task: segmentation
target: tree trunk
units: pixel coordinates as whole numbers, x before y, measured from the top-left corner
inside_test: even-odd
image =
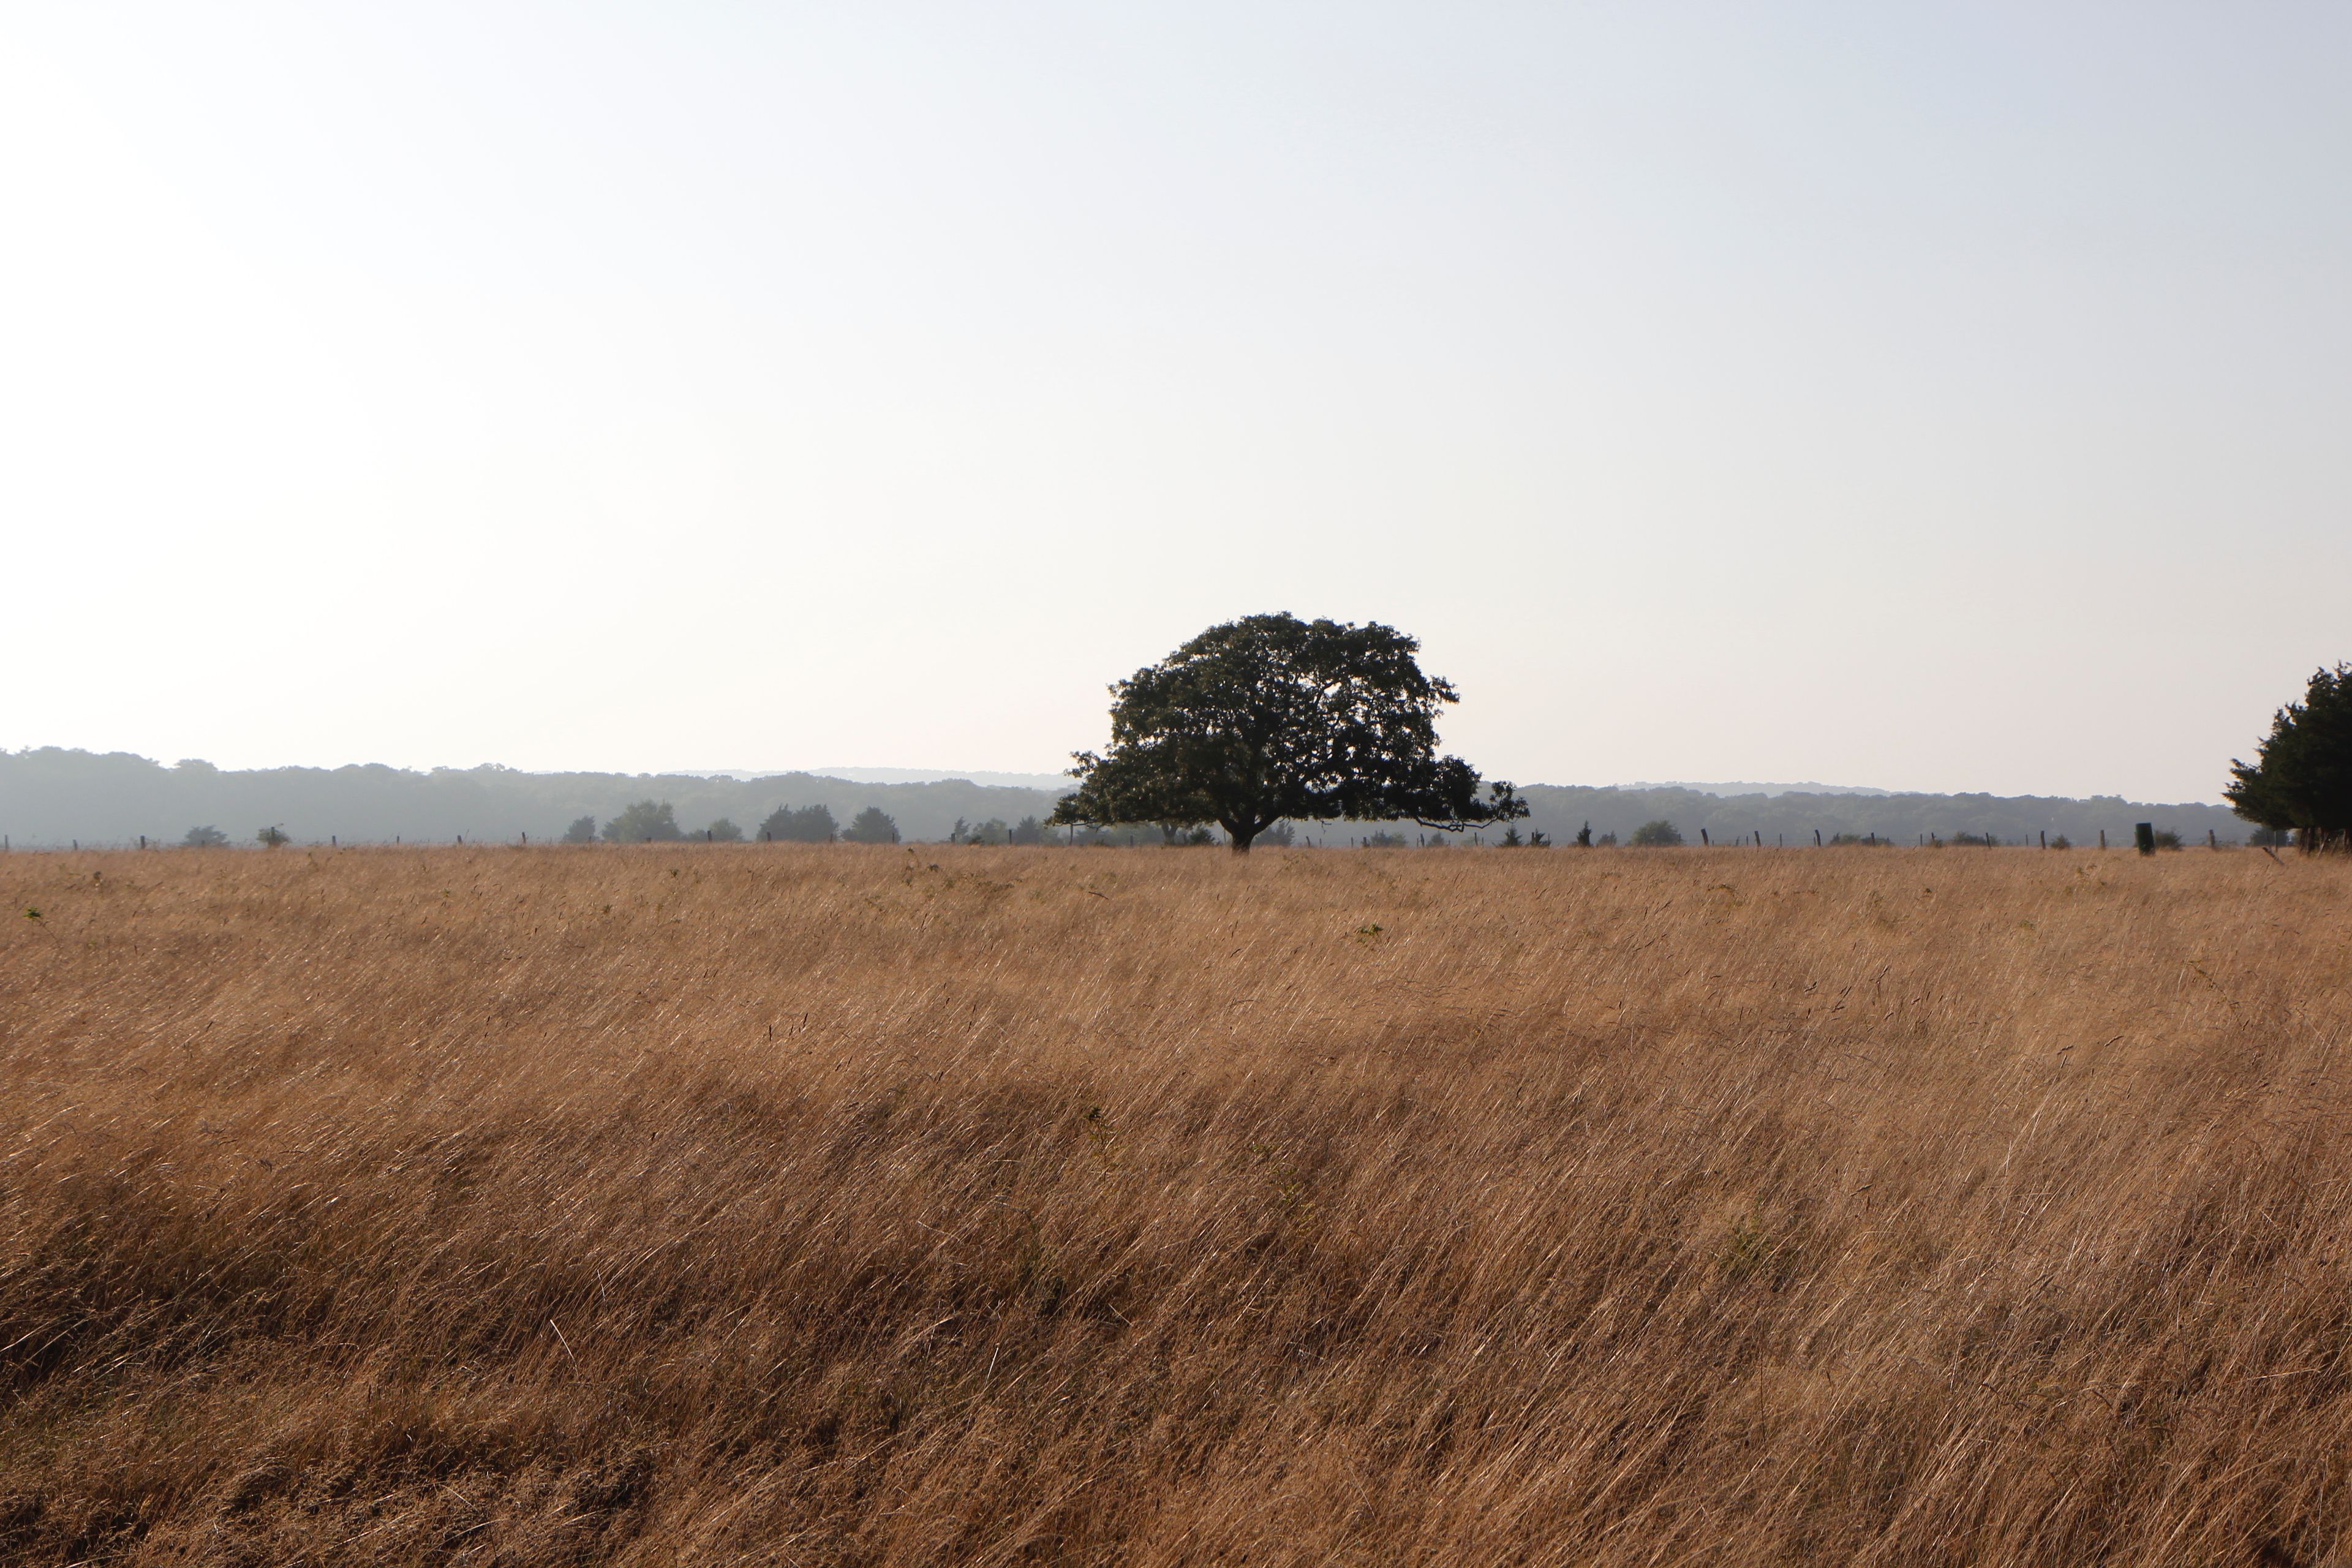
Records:
[[[1232,851],[1234,855],[1245,855],[1249,853],[1251,845],[1260,829],[1255,826],[1244,828],[1227,823],[1222,823],[1228,834]]]

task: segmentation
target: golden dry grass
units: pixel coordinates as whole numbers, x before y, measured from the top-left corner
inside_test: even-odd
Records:
[[[2344,1070],[2352,865],[2200,852],[2158,858],[1998,851],[1211,852],[753,847],[27,855],[0,858],[0,1559],[25,1563],[2309,1563],[2352,1551],[2352,1163]]]

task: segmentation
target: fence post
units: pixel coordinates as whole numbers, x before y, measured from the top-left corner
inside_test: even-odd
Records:
[[[2103,826],[2099,831],[2099,847],[2104,852],[2107,847],[2106,835]]]
[[[1707,830],[1702,826],[1701,831],[1703,847],[1711,847]]]
[[[2047,847],[2047,830],[2040,830],[2040,847],[2046,850]]]
[[[2152,823],[2144,822],[2136,825],[2135,833],[2137,847],[2142,856],[2153,856],[2156,852],[2155,834]]]

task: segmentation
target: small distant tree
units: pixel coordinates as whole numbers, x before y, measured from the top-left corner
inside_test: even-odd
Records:
[[[562,836],[562,842],[573,844],[593,843],[596,838],[596,820],[593,815],[580,816],[571,824]]]
[[[1654,819],[1635,829],[1629,841],[1631,847],[1680,847],[1685,842],[1681,833],[1669,819]]]
[[[894,819],[877,806],[868,805],[856,814],[843,837],[851,842],[868,844],[896,844],[900,842],[900,835]]]
[[[1531,830],[1528,837],[1528,846],[1534,847],[1549,847],[1553,845],[1547,834],[1539,830]]]
[[[289,842],[290,838],[278,826],[273,825],[261,828],[257,835],[257,841],[267,848],[275,849]]]
[[[1502,837],[1498,842],[1498,847],[1524,847],[1525,841],[1515,825],[1507,827]]]
[[[1295,846],[1297,839],[1297,831],[1293,825],[1286,821],[1277,823],[1260,833],[1255,842],[1261,845],[1269,845],[1278,847],[1289,847]]]
[[[713,821],[705,831],[706,840],[715,842],[741,842],[745,838],[742,830],[729,818],[723,816]]]
[[[1593,847],[1594,840],[1592,832],[1588,819],[1582,826],[1576,836],[1575,842],[1579,847],[1589,848]]]
[[[1046,841],[1047,832],[1040,818],[1031,814],[1008,830],[1008,842],[1019,846],[1035,846]]]
[[[226,847],[229,842],[228,836],[215,826],[205,825],[190,828],[182,842],[184,847],[194,848]]]
[[[760,832],[763,839],[778,842],[833,842],[839,834],[837,825],[829,809],[820,804],[797,809],[781,806],[761,823]]]
[[[2284,847],[2292,843],[2291,830],[2259,826],[2250,832],[2247,841],[2250,845],[2260,847]]]
[[[685,836],[677,822],[671,803],[646,800],[630,805],[605,825],[602,836],[608,841],[617,843],[636,843],[681,840]]]
[[[2255,763],[2232,760],[2232,780],[2222,791],[2239,816],[2266,828],[2297,830],[2297,840],[2307,849],[2341,846],[2352,833],[2352,667],[2339,663],[2334,669],[2321,668],[2309,679],[2303,701],[2286,705],[2275,712],[2271,734],[2260,743]]]
[[[2072,848],[2071,841],[2065,834],[2062,833],[2053,837],[2049,841],[2049,847],[2053,850],[2064,851]]]

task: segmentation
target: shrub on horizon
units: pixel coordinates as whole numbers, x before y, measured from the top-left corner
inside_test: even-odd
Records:
[[[843,836],[847,841],[866,844],[896,844],[900,842],[900,835],[894,819],[877,806],[868,805],[857,814]]]
[[[1672,822],[1666,819],[1654,819],[1635,829],[1629,842],[1632,847],[1681,847],[1685,842],[1683,836]]]
[[[831,843],[840,835],[837,824],[828,808],[821,804],[795,809],[781,805],[762,822],[760,832],[763,841]]]
[[[685,837],[677,824],[670,803],[647,800],[632,805],[605,825],[602,836],[608,841],[618,843],[635,843],[680,840]]]

